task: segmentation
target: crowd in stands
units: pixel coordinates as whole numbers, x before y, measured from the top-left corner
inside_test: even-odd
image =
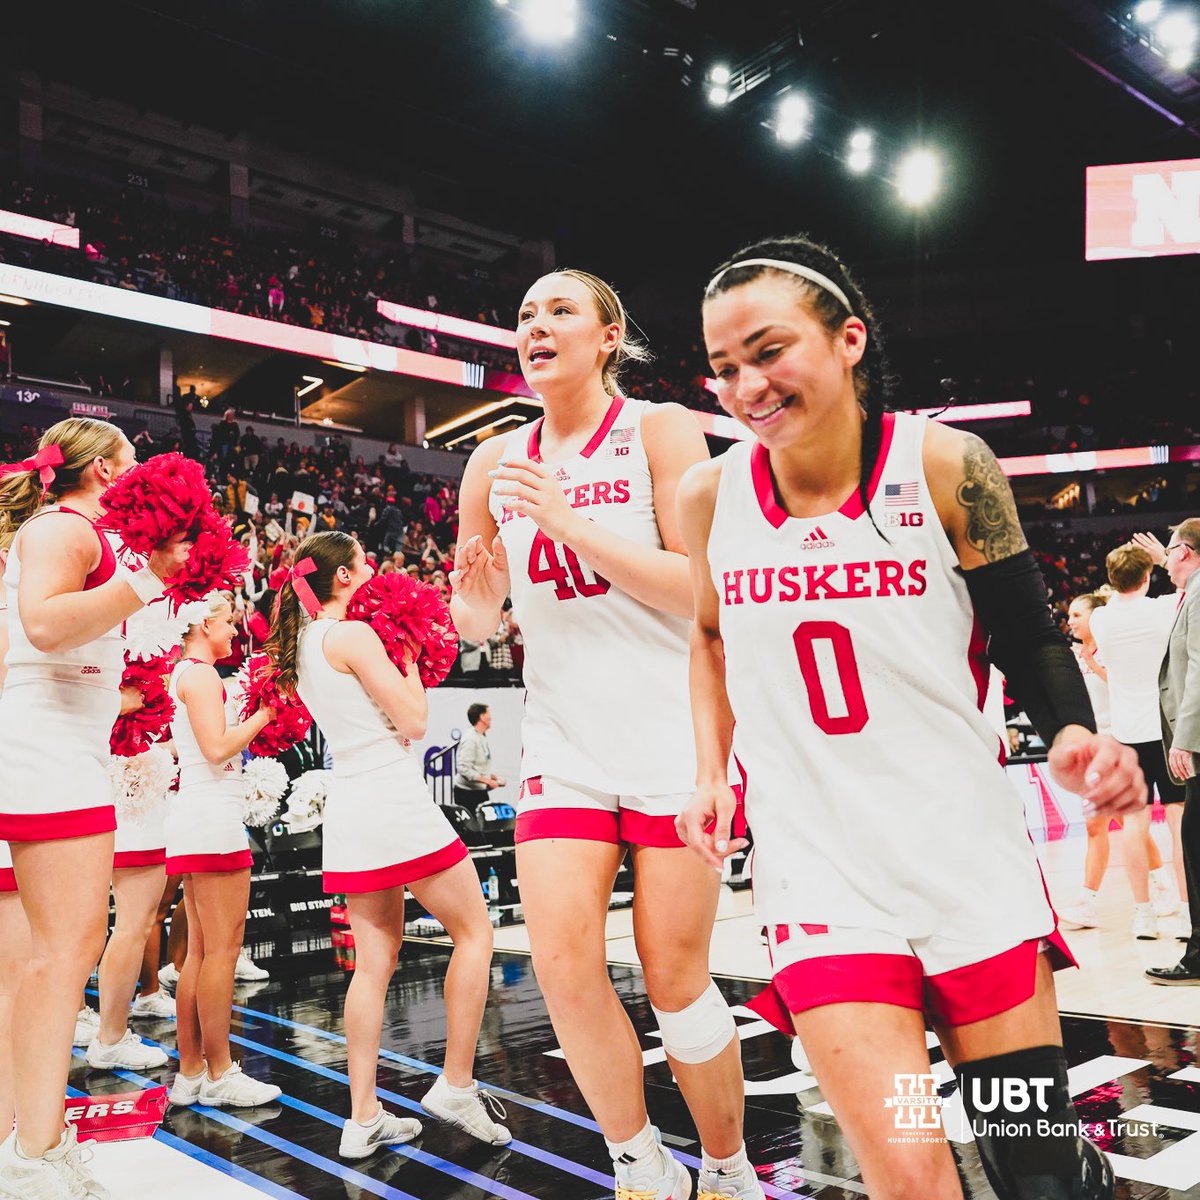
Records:
[[[79,198],[81,184],[70,182],[55,190],[11,180],[0,192],[0,207],[79,227],[80,250],[0,236],[0,258],[117,286],[284,322],[453,357],[516,373],[519,367],[512,351],[389,324],[377,315],[376,300],[385,299],[503,327],[512,325],[514,298],[524,281],[503,276],[505,268],[488,269],[399,246],[368,250],[348,237],[305,236],[275,228],[234,228],[222,214],[170,209],[156,196],[134,189]],[[897,382],[893,405],[907,409],[1028,399],[1033,416],[1013,423],[972,425],[1002,455],[1053,453],[1146,444],[1190,444],[1200,440],[1200,407],[1196,375],[1169,339],[1158,342],[1136,327],[1127,337],[1072,348],[1023,346],[1019,355],[986,341],[940,345],[893,340],[888,344]],[[625,388],[633,396],[719,412],[716,397],[703,386],[708,370],[700,341],[674,344],[659,334],[652,340],[653,361],[626,367]],[[1067,369],[1063,362],[1087,364],[1083,370]]]
[[[213,428],[206,445],[200,446],[183,396],[177,410],[181,425],[166,435],[155,438],[145,425],[125,429],[142,459],[174,450],[204,462],[218,508],[232,519],[235,530],[252,552],[253,566],[238,596],[242,634],[229,667],[239,665],[244,655],[263,646],[277,586],[300,541],[310,530],[341,529],[358,538],[379,573],[402,571],[433,586],[448,600],[458,524],[458,482],[412,471],[398,445],[393,444],[372,463],[353,457],[340,435],[329,436],[318,450],[281,437],[265,438],[231,408]],[[495,634],[483,643],[463,642],[456,671],[479,683],[519,681],[524,642],[509,611]],[[14,462],[32,453],[43,430],[29,424],[0,432],[0,462]],[[293,505],[297,493],[311,501]]]

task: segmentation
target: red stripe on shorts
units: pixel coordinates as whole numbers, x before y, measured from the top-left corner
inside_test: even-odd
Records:
[[[683,848],[684,844],[676,833],[674,815],[663,816],[646,814],[633,809],[620,809],[618,818],[619,840],[627,844],[661,848]]]
[[[13,868],[0,868],[0,894],[17,892],[18,888]]]
[[[595,841],[615,844],[620,841],[618,815],[612,811],[583,808],[550,808],[533,810],[517,814],[514,838],[516,843],[557,838]]]

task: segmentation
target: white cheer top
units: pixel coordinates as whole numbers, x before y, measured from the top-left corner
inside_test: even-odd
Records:
[[[323,646],[326,635],[337,623],[334,619],[323,617],[310,621],[300,634],[297,691],[328,743],[332,754],[334,775],[340,777],[355,775],[415,757],[407,740],[398,732],[355,675],[338,671],[328,663]]]

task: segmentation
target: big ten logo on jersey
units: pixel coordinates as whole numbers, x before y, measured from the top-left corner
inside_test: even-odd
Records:
[[[888,528],[905,527],[922,527],[925,522],[925,514],[919,510],[911,512],[888,512],[884,514],[884,526]]]
[[[623,457],[630,455],[630,446],[633,440],[635,431],[632,426],[613,428],[608,435],[609,455],[615,457]]]

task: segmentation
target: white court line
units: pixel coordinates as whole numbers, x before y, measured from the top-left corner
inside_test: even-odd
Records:
[[[114,1197],[153,1196],[168,1188],[172,1200],[262,1200],[264,1193],[152,1138],[90,1144],[95,1156],[91,1165],[98,1180],[108,1188]]]

